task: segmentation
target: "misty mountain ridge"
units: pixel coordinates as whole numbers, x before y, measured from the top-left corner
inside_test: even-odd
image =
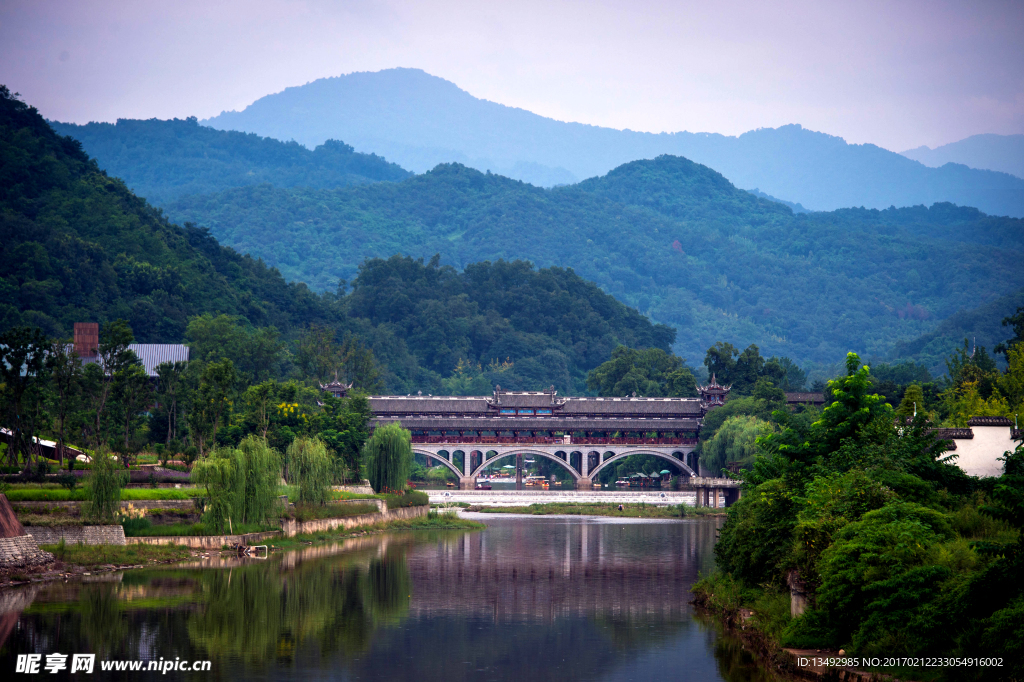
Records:
[[[417,69],[404,68],[326,78],[262,97],[241,111],[224,112],[202,122],[214,128],[250,132],[313,147],[328,139],[342,139],[359,151],[371,151],[416,172],[425,172],[440,163],[457,162],[542,186],[570,184],[585,178],[599,176],[626,162],[668,154],[682,156],[716,169],[738,187],[756,187],[764,193],[820,211],[853,206],[880,208],[949,202],[978,208],[991,215],[1024,216],[1024,180],[1008,174],[957,166],[933,168],[873,145],[850,145],[841,138],[791,125],[754,130],[735,137],[711,133],[644,133],[560,121],[474,97],[452,83]]]
[[[410,172],[376,155],[356,152],[351,146],[330,138],[311,150],[300,144],[233,131],[222,131],[198,125],[194,116],[186,119],[158,120],[119,119],[116,123],[91,123],[84,125],[49,122],[56,133],[76,138],[89,155],[98,159],[106,171],[123,179],[133,191],[156,205],[162,205],[187,195],[211,193],[235,187],[268,183],[282,187],[330,188],[405,179]]]
[[[980,134],[932,149],[924,146],[902,152],[903,156],[920,162],[929,167],[940,167],[950,163],[965,165],[971,168],[992,170],[1011,174],[1019,178],[1024,178],[1024,134],[1012,135]]]

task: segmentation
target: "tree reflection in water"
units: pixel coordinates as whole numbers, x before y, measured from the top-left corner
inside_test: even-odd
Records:
[[[282,573],[268,571],[264,565],[249,565],[222,571],[203,571],[197,586],[203,594],[202,604],[188,618],[188,634],[195,646],[208,652],[210,660],[237,659],[255,666],[271,661],[292,662],[297,647],[316,642],[322,655],[338,652],[348,655],[365,650],[378,626],[397,623],[407,614],[411,595],[409,575],[403,548],[389,549],[383,557],[339,559],[304,563]]]
[[[96,653],[98,658],[211,660],[218,680],[264,679],[306,681],[326,675],[346,679],[450,681],[518,680],[563,682],[660,678],[768,682],[769,678],[736,642],[693,615],[688,588],[707,565],[716,533],[716,520],[659,524],[511,518],[491,521],[487,531],[417,533],[370,536],[273,555],[266,561],[221,557],[168,568],[131,571],[100,583],[48,584],[22,600],[0,599],[16,606],[17,624],[0,650],[0,670],[12,669],[17,653]]]

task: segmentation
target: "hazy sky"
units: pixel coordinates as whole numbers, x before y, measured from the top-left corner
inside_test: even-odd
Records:
[[[323,77],[402,66],[419,68],[453,82],[475,96],[560,119],[642,131],[708,131],[730,134],[791,123],[898,151],[923,144],[936,146],[978,133],[1024,133],[1024,2],[945,2],[933,0],[736,2],[719,0],[692,2],[595,1],[295,2],[180,0],[153,2],[0,0],[0,82],[19,92],[48,118],[73,122],[127,118],[207,117],[228,109],[240,109],[261,96]]]

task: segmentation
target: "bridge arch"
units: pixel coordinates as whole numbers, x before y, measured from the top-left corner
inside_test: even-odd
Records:
[[[551,453],[533,449],[515,450],[497,454],[488,458],[479,465],[471,474],[472,477],[476,477],[489,465],[503,458],[521,454],[539,456],[546,458],[559,464],[569,471],[575,480],[579,480],[581,477],[580,473],[571,466],[567,461],[562,459]]]
[[[606,459],[587,474],[592,478],[598,474],[605,466],[629,456],[638,454],[656,457],[668,461],[687,472],[692,477],[698,476],[686,463],[684,460],[677,459],[667,454],[649,450],[641,449],[635,449],[617,453],[613,456]]]
[[[454,464],[447,459],[436,453],[414,447],[412,453],[432,458],[446,466],[460,478],[464,477],[464,473],[457,468]]]

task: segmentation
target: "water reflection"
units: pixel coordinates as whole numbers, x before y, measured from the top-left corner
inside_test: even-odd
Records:
[[[0,636],[6,623],[13,621],[0,652],[0,670],[13,670],[16,653],[97,653],[97,659],[210,659],[217,679],[530,680],[661,679],[753,681],[763,679],[741,650],[691,613],[688,589],[701,570],[709,570],[716,520],[652,523],[531,517],[488,519],[489,529],[472,533],[442,532],[364,537],[329,546],[314,546],[261,561],[224,557],[162,570],[135,571],[93,582],[57,584],[6,593],[0,599]]]

